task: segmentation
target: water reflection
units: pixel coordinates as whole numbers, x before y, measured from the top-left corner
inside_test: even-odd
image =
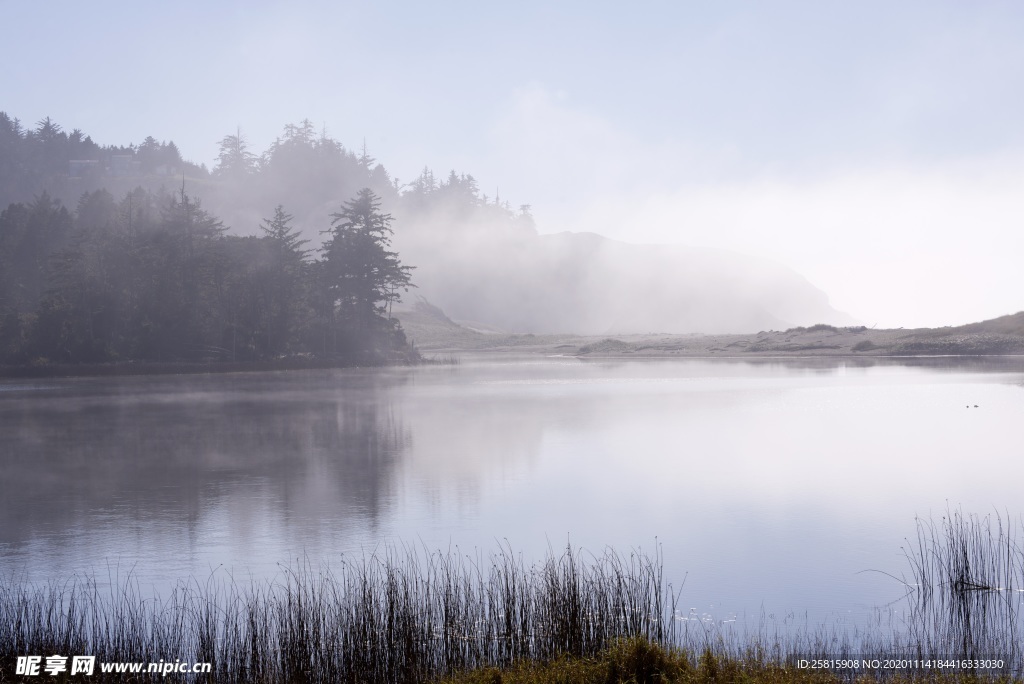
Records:
[[[0,542],[13,544],[109,515],[176,522],[193,528],[204,510],[217,501],[245,500],[255,487],[287,515],[313,517],[328,508],[344,508],[346,524],[373,524],[393,486],[393,471],[411,437],[392,407],[392,393],[406,381],[404,375],[386,374],[347,374],[342,382],[298,374],[75,381],[44,392],[24,390],[5,393],[0,401],[0,452],[5,453],[5,474],[0,488]]]
[[[135,564],[138,574],[172,580],[219,565],[264,575],[295,555],[334,558],[388,541],[490,549],[501,539],[536,559],[568,540],[591,549],[664,545],[667,578],[678,586],[685,576],[688,602],[717,615],[756,615],[759,610],[866,611],[901,595],[881,574],[857,574],[870,568],[899,573],[905,561],[899,550],[915,518],[955,505],[982,512],[999,507],[1014,515],[1024,468],[1017,455],[1017,427],[1024,405],[1022,360],[799,359],[606,361],[492,356],[468,357],[454,367],[61,381],[0,385],[0,446],[6,472],[0,486],[0,571],[22,571],[39,578],[98,568],[112,558]]]

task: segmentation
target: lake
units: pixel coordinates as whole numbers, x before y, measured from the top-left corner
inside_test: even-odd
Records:
[[[915,516],[941,518],[949,509],[1021,519],[1024,478],[1020,426],[1024,424],[1024,359],[957,360],[813,359],[757,360],[601,360],[492,354],[463,356],[458,365],[300,372],[16,381],[0,381],[0,575],[38,582],[81,575],[132,577],[157,590],[189,577],[270,578],[297,559],[331,563],[398,544],[487,555],[502,545],[534,561],[569,544],[593,551],[662,550],[666,580],[682,590],[681,606],[717,620],[863,621],[905,591],[891,576],[909,572],[902,547],[916,534]]]

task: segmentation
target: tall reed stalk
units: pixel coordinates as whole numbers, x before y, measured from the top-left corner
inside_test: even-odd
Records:
[[[593,656],[624,637],[641,637],[654,642],[665,642],[666,599],[659,555],[605,553],[595,558],[570,548],[560,555],[551,554],[538,565],[528,565],[507,550],[487,558],[393,550],[341,565],[337,572],[305,563],[286,569],[279,580],[242,587],[232,582],[185,583],[175,588],[166,599],[143,599],[135,582],[122,583],[108,596],[94,579],[34,587],[10,582],[0,584],[0,663],[9,664],[23,655],[95,655],[98,661],[154,662],[163,659],[213,663],[212,682],[420,682],[485,665],[507,665],[520,660],[546,660],[562,655]]]
[[[1004,671],[1023,675],[1021,606],[1024,599],[1024,554],[1012,526],[998,515],[981,518],[951,511],[939,522],[918,520],[916,539],[906,549],[911,575],[904,612],[884,622],[845,630],[833,625],[800,625],[795,619],[763,620],[753,634],[677,608],[678,596],[663,580],[661,552],[590,555],[573,547],[529,565],[507,547],[487,557],[394,548],[331,568],[302,561],[284,569],[277,579],[245,584],[217,579],[179,583],[166,598],[144,596],[136,581],[111,581],[102,586],[94,579],[39,585],[0,580],[0,682],[7,682],[18,655],[94,655],[98,662],[156,662],[162,659],[212,663],[212,672],[192,680],[233,683],[426,682],[483,666],[503,667],[522,661],[550,661],[562,656],[592,658],[630,637],[698,653],[724,655],[751,663],[782,662],[798,657],[1001,658],[1007,662]],[[137,675],[107,675],[91,681],[142,681]]]
[[[981,517],[950,509],[940,522],[918,519],[916,539],[905,550],[911,571],[908,623],[909,630],[925,654],[946,654],[969,659],[1000,655],[1020,661],[1022,655],[1022,608],[1024,604],[1024,550],[1018,541],[1020,524],[1015,526],[1010,518],[998,514]]]

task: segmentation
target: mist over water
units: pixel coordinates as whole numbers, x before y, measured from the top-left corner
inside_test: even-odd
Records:
[[[274,577],[290,561],[334,562],[397,543],[486,554],[505,543],[531,560],[570,543],[592,550],[662,547],[667,581],[684,588],[682,601],[720,620],[761,614],[860,621],[903,594],[901,585],[873,569],[898,575],[907,568],[901,548],[915,529],[915,516],[941,515],[949,507],[1019,516],[1013,419],[1024,407],[1024,367],[1012,360],[971,364],[806,360],[787,362],[583,362],[573,359],[467,357],[459,366],[395,369],[10,383],[0,393],[0,448],[12,458],[0,490],[1,572],[36,581],[86,574],[131,573],[146,587],[165,587],[188,576]]]
[[[989,603],[995,632],[1020,655],[1020,580],[1024,551],[1002,531],[1024,529],[1020,427],[1024,404],[1024,356],[898,358],[890,355],[1024,353],[1024,193],[1024,5],[951,3],[535,3],[181,3],[122,3],[117,12],[69,3],[6,3],[0,94],[0,609],[34,615],[9,622],[7,653],[60,632],[43,607],[84,595],[112,626],[116,648],[163,622],[170,645],[185,630],[149,597],[192,586],[199,603],[184,603],[205,648],[220,587],[254,587],[264,616],[283,577],[315,579],[353,559],[456,558],[479,570],[499,548],[520,569],[574,547],[582,559],[640,551],[663,562],[682,624],[707,634],[752,628],[777,646],[801,626],[811,635],[944,636],[959,649],[985,642]],[[276,666],[291,658],[306,679],[310,645],[347,643],[365,660],[393,661],[399,641],[368,622],[360,638],[331,627],[331,642],[266,640],[263,660]],[[135,619],[91,588],[139,587]],[[211,370],[306,368],[302,371],[113,377],[119,373]],[[548,616],[518,634],[561,650]],[[453,648],[469,648],[477,614],[448,633]],[[247,638],[221,663],[244,681]],[[420,350],[495,350],[431,363]],[[409,644],[439,642],[430,622]],[[314,616],[331,602],[324,592],[308,603]],[[454,627],[446,604],[434,616]]]

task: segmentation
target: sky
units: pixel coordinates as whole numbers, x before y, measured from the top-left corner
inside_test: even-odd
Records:
[[[80,128],[101,144],[140,143],[146,136],[175,141],[186,158],[213,166],[221,138],[240,127],[254,150],[265,150],[286,125],[307,118],[352,149],[365,145],[401,181],[410,181],[424,168],[472,173],[488,195],[532,206],[540,232],[590,231],[627,242],[721,247],[790,265],[829,295],[832,305],[868,325],[913,327],[960,324],[1024,310],[1024,125],[1024,4],[1011,2],[531,2],[204,2],[146,3],[97,0],[91,3],[0,0],[5,29],[0,51],[0,109],[30,125],[48,115],[68,130]]]

